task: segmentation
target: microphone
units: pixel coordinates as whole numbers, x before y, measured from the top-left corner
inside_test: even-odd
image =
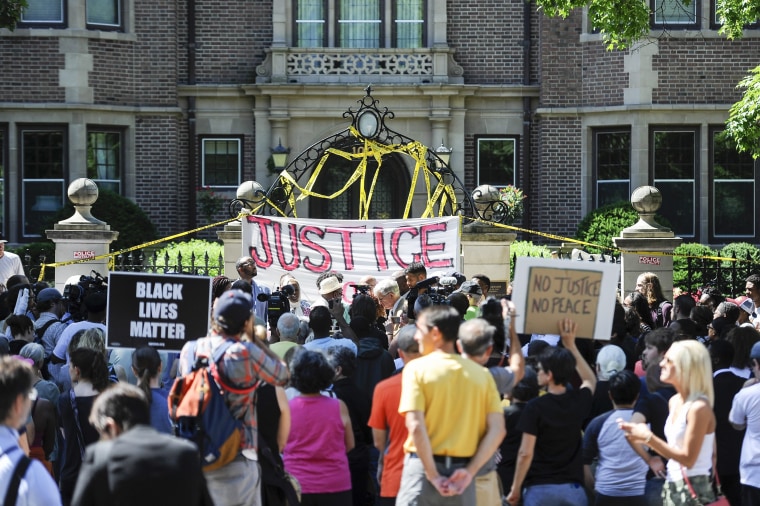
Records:
[[[438,281],[439,284],[443,286],[453,286],[457,284],[458,282],[457,278],[449,276],[450,277],[440,277]]]

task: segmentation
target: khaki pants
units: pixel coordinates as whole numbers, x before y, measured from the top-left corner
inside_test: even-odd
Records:
[[[498,475],[494,469],[485,475],[476,477],[476,500],[477,506],[499,506],[502,504],[501,499],[501,489]]]

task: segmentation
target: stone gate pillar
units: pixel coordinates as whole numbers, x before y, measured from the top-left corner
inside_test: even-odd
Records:
[[[510,245],[515,241],[517,234],[504,229],[488,225],[474,223],[464,226],[461,239],[463,262],[463,274],[470,280],[474,274],[486,274],[491,279],[491,288],[489,294],[493,296],[504,295],[510,279]]]
[[[217,232],[217,237],[223,242],[224,270],[224,275],[232,279],[236,279],[239,277],[235,266],[237,259],[244,255],[242,243],[242,225],[240,221],[236,220],[225,225],[222,231]],[[266,193],[263,187],[255,181],[248,181],[241,184],[238,188],[236,194],[236,199],[241,202],[244,210],[251,210],[262,201]]]
[[[55,263],[76,260],[82,260],[95,257],[109,253],[111,244],[118,236],[119,232],[110,230],[110,225],[95,218],[91,213],[91,208],[98,198],[98,188],[95,182],[86,178],[78,178],[68,186],[68,198],[74,204],[75,212],[71,217],[55,224],[53,230],[46,230],[46,236],[55,243]],[[108,273],[108,258],[56,267],[55,272],[55,287],[62,292],[65,285],[66,280],[73,276],[90,275],[93,270],[106,277]]]
[[[621,292],[623,296],[635,290],[637,277],[644,272],[652,272],[658,276],[666,300],[672,300],[673,278],[673,258],[670,254],[683,242],[682,238],[676,236],[670,229],[659,224],[654,220],[654,216],[662,203],[662,195],[656,187],[650,186],[642,186],[635,189],[631,196],[631,202],[635,210],[639,213],[640,219],[636,224],[623,230],[619,237],[613,238],[614,245],[621,250],[622,269],[621,276]],[[670,253],[667,255],[661,255],[657,253]]]

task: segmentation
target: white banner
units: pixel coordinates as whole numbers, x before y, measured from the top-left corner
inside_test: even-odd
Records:
[[[283,274],[290,273],[300,282],[303,298],[312,301],[318,296],[316,280],[323,273],[334,269],[344,275],[344,299],[349,303],[354,293],[353,285],[363,276],[370,275],[380,279],[405,268],[412,262],[419,261],[426,265],[429,274],[459,267],[460,250],[459,217],[398,220],[317,220],[256,216],[242,218],[243,255],[249,255],[255,260],[258,271],[256,283],[276,289]]]

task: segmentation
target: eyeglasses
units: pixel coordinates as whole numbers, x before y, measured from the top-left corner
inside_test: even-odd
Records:
[[[37,390],[33,388],[31,391],[29,391],[27,395],[29,399],[33,402],[37,400],[38,396],[38,394]]]

